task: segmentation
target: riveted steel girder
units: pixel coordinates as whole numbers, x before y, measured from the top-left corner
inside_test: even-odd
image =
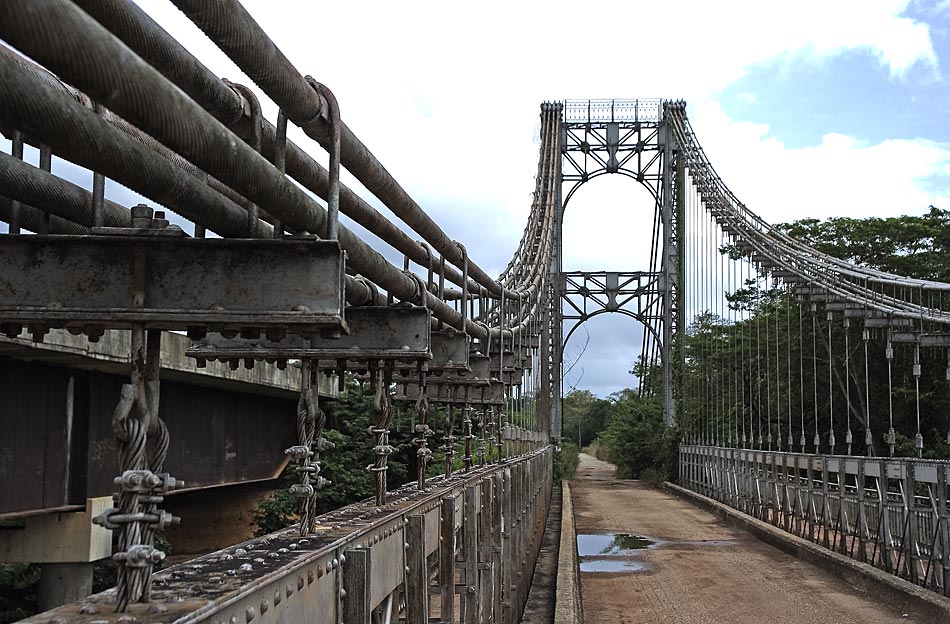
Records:
[[[24,324],[54,327],[123,329],[140,322],[150,329],[181,330],[200,328],[212,331],[242,331],[281,328],[296,334],[344,330],[344,256],[337,242],[312,240],[200,239],[156,235],[60,236],[11,235],[0,238],[0,320],[8,331]]]
[[[364,366],[367,362],[380,360],[404,362],[417,362],[431,359],[431,314],[425,307],[401,306],[386,306],[350,307],[345,311],[349,333],[335,338],[315,336],[289,336],[278,342],[263,337],[254,339],[240,338],[227,339],[219,335],[210,335],[192,345],[186,355],[199,360],[272,360],[303,359],[330,360],[329,368],[337,367],[337,359]]]

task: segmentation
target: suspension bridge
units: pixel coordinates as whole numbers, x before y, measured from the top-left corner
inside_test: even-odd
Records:
[[[494,278],[479,266],[479,252],[454,239],[414,200],[346,123],[346,105],[316,78],[303,75],[239,2],[172,1],[255,85],[223,81],[139,7],[124,0],[34,0],[0,5],[0,130],[12,145],[0,158],[0,340],[0,561],[41,563],[47,607],[66,602],[29,622],[517,622],[532,599],[533,574],[552,524],[553,456],[561,433],[564,347],[580,324],[603,313],[622,313],[644,325],[639,393],[661,402],[664,423],[680,432],[678,493],[787,546],[869,578],[928,613],[950,614],[950,520],[944,452],[950,358],[948,283],[892,274],[826,255],[762,220],[730,191],[701,147],[681,100],[556,100],[542,104],[536,187],[522,238],[503,272]],[[159,571],[161,532],[189,522],[166,510],[184,495],[203,496],[250,483],[271,483],[289,465],[299,506],[298,524]],[[604,174],[624,174],[647,188],[655,205],[649,266],[579,272],[563,265],[563,213],[579,187]],[[371,393],[372,499],[319,515],[316,502],[332,485],[321,472],[321,461],[340,450],[327,438],[325,410],[352,378]],[[391,436],[397,409],[411,413],[413,480],[390,488]],[[91,562],[109,557],[118,565],[116,588],[90,597]],[[141,194],[149,203],[126,207],[104,197],[111,180]],[[90,173],[90,189],[53,173],[53,158]],[[577,589],[576,569],[558,570],[558,603]],[[273,123],[263,117],[258,92],[280,107]],[[561,566],[577,568],[570,539],[561,542]],[[374,201],[340,182],[341,168],[352,174]],[[291,124],[308,138],[305,146],[286,138]]]

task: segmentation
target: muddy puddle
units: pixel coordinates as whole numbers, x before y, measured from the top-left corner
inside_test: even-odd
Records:
[[[722,546],[733,546],[735,542],[719,540],[691,541],[665,541],[646,536],[624,533],[600,533],[596,534],[578,534],[576,538],[580,572],[648,572],[652,570],[650,563],[641,555],[648,550],[663,547],[685,548],[687,549]]]
[[[650,569],[649,565],[645,562],[621,559],[582,559],[579,563],[581,572],[642,572]]]
[[[657,544],[657,541],[644,536],[621,533],[613,534],[577,534],[577,548],[579,557],[601,556],[608,555],[612,556],[632,554],[634,551],[646,549]]]

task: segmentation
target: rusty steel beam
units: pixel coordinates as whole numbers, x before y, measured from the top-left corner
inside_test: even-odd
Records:
[[[336,242],[311,240],[201,239],[184,238],[176,227],[126,235],[40,237],[8,235],[0,241],[0,270],[3,286],[0,301],[0,321],[9,333],[23,324],[74,328],[78,330],[130,328],[133,323],[144,323],[147,328],[178,330],[201,328],[220,332],[277,331],[314,333],[326,330],[339,331],[343,325],[343,254]]]
[[[350,307],[345,312],[349,334],[333,338],[289,336],[279,341],[272,341],[265,338],[227,338],[217,335],[210,335],[195,343],[188,349],[187,356],[196,359],[200,368],[207,360],[245,361],[245,367],[261,360],[283,362],[289,359],[329,360],[323,368],[330,370],[338,369],[338,359],[365,368],[368,362],[378,361],[420,363],[430,360],[430,313],[425,307],[401,306],[380,306]]]

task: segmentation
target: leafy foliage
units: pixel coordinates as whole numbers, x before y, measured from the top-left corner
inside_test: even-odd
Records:
[[[39,601],[38,593],[40,574],[40,564],[0,564],[0,623],[14,622],[36,613]]]
[[[574,478],[579,462],[579,450],[577,446],[570,441],[562,440],[561,444],[554,456],[554,478],[555,482],[559,482],[564,479],[570,479]]]
[[[582,448],[588,445],[605,429],[611,413],[611,401],[597,397],[587,390],[574,390],[566,395],[563,400],[562,425],[564,437],[572,441]]]
[[[369,387],[349,378],[339,399],[320,403],[327,419],[323,435],[336,446],[321,455],[321,474],[332,482],[317,493],[317,513],[323,513],[373,496],[375,491],[372,474],[364,468],[373,463],[375,439],[370,432],[372,417],[372,396]],[[415,478],[416,447],[411,440],[414,436],[409,416],[400,412],[398,407],[389,439],[395,450],[388,458],[387,480],[390,490]],[[297,521],[297,500],[285,489],[298,479],[292,465],[288,465],[283,479],[287,486],[275,492],[259,505],[255,518],[258,527],[256,533],[262,535],[290,525]],[[433,453],[428,471],[431,475],[442,473],[441,453]],[[438,427],[436,423],[444,419],[444,411],[433,409],[430,413],[430,425],[434,430]]]
[[[663,422],[662,405],[659,399],[639,397],[636,392],[628,389],[612,395],[613,403],[612,416],[606,429],[600,437],[609,450],[610,459],[617,465],[619,477],[639,479],[649,476],[654,481],[676,479],[679,433],[677,429],[665,426]]]

